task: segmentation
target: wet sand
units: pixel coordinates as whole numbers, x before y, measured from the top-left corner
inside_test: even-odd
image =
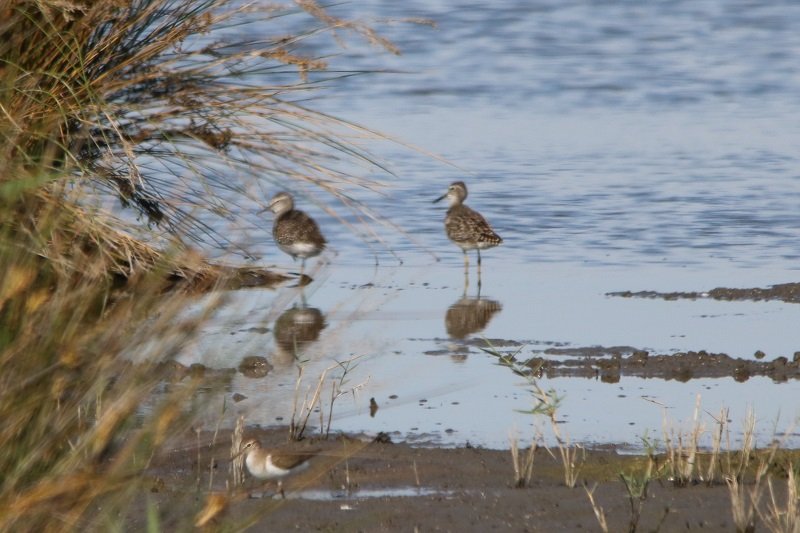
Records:
[[[185,453],[175,452],[159,459],[152,470],[153,490],[147,497],[162,513],[162,526],[169,530],[199,516],[211,497],[223,510],[205,524],[210,531],[223,525],[252,526],[252,531],[490,531],[494,530],[533,531],[600,530],[584,487],[597,485],[594,496],[606,515],[610,532],[628,530],[632,507],[619,473],[640,474],[646,466],[646,457],[619,454],[612,448],[586,451],[576,488],[565,487],[561,463],[542,447],[536,450],[531,486],[515,488],[510,451],[482,449],[469,446],[448,449],[420,447],[342,436],[325,440],[308,439],[297,446],[321,453],[305,473],[285,482],[286,500],[277,496],[275,482],[262,482],[247,476],[243,488],[229,492],[224,489],[229,479],[230,435],[217,435],[218,446],[201,446],[198,490],[198,449],[187,444],[194,438],[187,434]],[[663,474],[650,482],[638,522],[639,531],[670,530],[734,531],[728,487],[722,482],[676,486]],[[245,432],[272,446],[286,443],[286,430],[253,430]],[[779,464],[786,464],[787,455],[773,462],[777,493],[782,495],[785,476]],[[128,524],[133,529],[144,525],[144,513],[132,513]],[[212,461],[214,474],[213,491],[208,489]]]

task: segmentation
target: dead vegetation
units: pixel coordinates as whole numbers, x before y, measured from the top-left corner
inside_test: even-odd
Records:
[[[369,216],[367,208],[349,199],[348,190],[353,187],[380,188],[380,183],[353,173],[363,168],[384,168],[355,142],[356,136],[376,138],[375,133],[308,108],[307,98],[322,81],[328,82],[340,74],[326,73],[327,62],[304,53],[306,41],[318,42],[326,34],[340,40],[344,32],[355,33],[394,53],[394,47],[363,23],[336,19],[311,0],[291,6],[240,4],[226,0],[181,1],[139,0],[128,2],[10,2],[0,27],[0,182],[5,200],[20,215],[13,220],[16,231],[40,237],[31,251],[77,269],[62,248],[68,245],[101,258],[92,267],[127,276],[161,262],[163,249],[189,250],[189,242],[247,254],[246,245],[235,236],[245,214],[276,188],[294,189],[328,207],[327,197]],[[177,277],[229,273],[199,263],[182,254],[170,254]],[[281,31],[281,20],[292,13],[311,15],[308,31],[293,36]],[[44,227],[52,210],[71,211],[71,216],[58,217],[58,226]],[[263,36],[263,29],[272,27],[280,37]],[[128,213],[135,213],[148,227],[139,226]],[[112,198],[117,197],[123,209],[114,207]]]
[[[213,264],[199,250],[211,247],[248,254],[236,232],[247,225],[241,219],[278,187],[307,195],[333,213],[336,205],[371,214],[347,195],[355,187],[377,188],[381,185],[356,173],[383,167],[353,141],[353,137],[378,135],[309,108],[309,92],[341,75],[327,72],[325,60],[309,54],[304,42],[355,34],[393,52],[393,48],[364,23],[333,18],[314,2],[262,7],[225,0],[37,1],[13,0],[0,4],[0,380],[0,507],[0,530],[39,531],[79,529],[118,529],[134,494],[147,493],[152,482],[144,472],[169,437],[189,430],[193,414],[186,400],[202,382],[202,376],[189,375],[184,386],[163,392],[156,401],[151,394],[164,381],[163,364],[192,339],[224,298],[209,298],[188,318],[183,310],[197,303],[188,291],[173,291],[176,285],[198,289],[273,284],[283,277],[260,268]],[[206,514],[188,508],[182,526],[208,522],[224,499],[210,497]],[[307,30],[295,34],[285,31],[283,21],[289,16],[307,18]],[[155,354],[150,363],[134,364],[125,355],[147,350]],[[151,527],[157,527],[158,511],[147,508]]]

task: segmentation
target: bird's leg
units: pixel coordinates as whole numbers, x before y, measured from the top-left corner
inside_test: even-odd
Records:
[[[306,258],[304,257],[305,258],[301,258],[301,262],[300,277],[301,278],[303,277],[304,273],[305,264]]]
[[[469,264],[467,252],[466,250],[462,250],[464,255],[464,294],[466,295],[467,290],[469,283]]]
[[[279,480],[278,483],[278,490],[283,500],[284,499],[285,501],[286,498],[284,490],[282,484],[282,480]]]
[[[481,284],[481,260],[480,249],[477,249],[477,257],[478,255],[477,264],[477,278],[478,298],[480,294]]]

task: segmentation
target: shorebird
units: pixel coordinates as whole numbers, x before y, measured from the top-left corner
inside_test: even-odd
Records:
[[[481,214],[463,204],[468,194],[466,185],[462,181],[452,182],[445,194],[433,201],[435,203],[447,198],[450,206],[447,212],[444,223],[447,237],[461,248],[464,254],[465,273],[469,263],[467,251],[473,249],[477,250],[478,271],[480,275],[481,259],[480,250],[497,246],[503,242],[502,238],[498,236]]]
[[[326,241],[317,224],[311,217],[301,210],[294,209],[294,201],[292,196],[285,192],[279,192],[270,201],[268,207],[274,214],[273,229],[273,238],[280,249],[294,259],[300,257],[302,261],[301,266],[301,277],[302,279],[306,259],[320,254],[326,246]]]
[[[282,479],[306,469],[309,465],[310,459],[314,457],[315,453],[297,453],[286,450],[278,450],[263,448],[258,440],[251,437],[243,442],[239,452],[235,457],[245,454],[245,465],[252,476],[262,480],[277,480],[280,495],[286,498],[282,486]]]

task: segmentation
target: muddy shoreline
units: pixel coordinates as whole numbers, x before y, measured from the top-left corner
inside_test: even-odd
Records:
[[[597,378],[607,383],[616,383],[625,376],[686,382],[692,379],[729,377],[741,383],[754,376],[766,376],[777,382],[800,378],[800,352],[796,352],[790,357],[780,356],[768,361],[763,361],[735,358],[723,353],[709,353],[703,350],[663,354],[652,354],[646,351],[625,347],[593,347],[582,349],[548,349],[544,353],[552,357],[535,357],[525,362],[535,377],[572,377]]]
[[[566,486],[557,450],[536,449],[532,479],[528,487],[516,489],[510,451],[466,446],[455,448],[423,448],[366,437],[341,436],[327,440],[310,439],[295,446],[314,450],[319,454],[305,474],[286,481],[287,499],[279,498],[274,482],[260,482],[247,475],[243,487],[230,491],[230,434],[218,434],[215,445],[191,446],[194,435],[186,435],[183,445],[156,460],[150,470],[153,481],[151,492],[138,500],[140,509],[148,501],[160,511],[162,527],[169,529],[185,527],[188,515],[192,521],[203,520],[205,531],[231,525],[256,531],[434,531],[510,531],[599,530],[598,521],[584,487],[595,488],[594,497],[606,516],[610,532],[628,530],[632,518],[631,501],[619,474],[640,475],[646,470],[647,457],[618,454],[614,447],[587,450],[579,458],[579,481],[573,489]],[[663,457],[656,459],[656,473],[650,481],[637,523],[639,531],[672,531],[679,530],[730,531],[735,529],[729,490],[721,479],[709,483],[698,481],[681,486],[669,480]],[[783,450],[769,466],[779,495],[785,483],[785,465],[800,454]],[[286,430],[246,430],[269,446],[286,445]],[[144,513],[133,512],[126,521],[131,528],[145,527]],[[212,436],[203,434],[204,443]]]
[[[639,291],[622,291],[605,293],[608,296],[631,298],[649,298],[669,300],[688,299],[697,299],[708,298],[723,301],[739,301],[743,300],[764,301],[775,300],[790,303],[800,303],[800,282],[781,283],[764,288],[735,288],[719,287],[703,292],[694,291],[686,292],[677,291],[673,292],[661,292],[649,290]]]
[[[606,518],[609,532],[631,530],[633,523],[638,531],[736,531],[731,496],[719,457],[717,473],[709,480],[707,473],[713,460],[708,454],[697,456],[697,468],[688,483],[675,483],[664,448],[658,450],[653,474],[642,500],[632,499],[621,476],[644,476],[649,456],[628,454],[629,446],[600,445],[580,451],[576,487],[567,487],[558,448],[535,450],[532,478],[528,486],[517,488],[510,450],[480,448],[464,442],[450,448],[394,442],[387,435],[340,435],[327,440],[309,438],[295,446],[318,453],[307,473],[286,481],[287,499],[279,498],[276,483],[260,482],[246,475],[243,487],[232,488],[230,432],[217,433],[177,435],[170,452],[154,459],[148,473],[152,480],[151,492],[139,495],[125,525],[132,529],[146,528],[147,505],[157,508],[164,530],[186,529],[198,523],[203,530],[300,531],[545,531],[602,530],[586,490],[594,488],[593,497]],[[458,349],[473,353],[484,347],[511,357],[533,377],[579,377],[615,383],[628,376],[684,382],[702,378],[729,378],[741,382],[760,375],[781,382],[800,378],[800,352],[781,354],[757,353],[746,359],[700,349],[669,353],[655,353],[632,345],[588,346],[536,342],[544,347],[529,358],[519,352],[527,343],[519,340],[450,337],[439,344],[458,341]],[[766,299],[800,303],[800,284],[783,284],[764,289],[715,289],[706,293],[659,293],[652,291],[609,294],[616,297],[677,298]],[[173,382],[190,376],[226,381],[237,373],[250,377],[263,377],[273,371],[265,358],[250,358],[236,368],[219,369],[171,364],[163,369]],[[768,471],[779,502],[786,492],[786,470],[800,459],[800,450],[782,450],[768,462]],[[266,446],[286,446],[287,430],[248,427],[244,436],[255,436]],[[751,468],[743,476],[745,491],[754,489],[753,467],[768,456],[764,449],[750,454]],[[763,515],[755,514],[756,530],[764,530]],[[450,348],[426,355],[452,354]],[[764,496],[759,513],[768,513]],[[525,435],[521,443],[529,445],[532,435]],[[641,514],[636,518],[634,509],[640,505]]]

